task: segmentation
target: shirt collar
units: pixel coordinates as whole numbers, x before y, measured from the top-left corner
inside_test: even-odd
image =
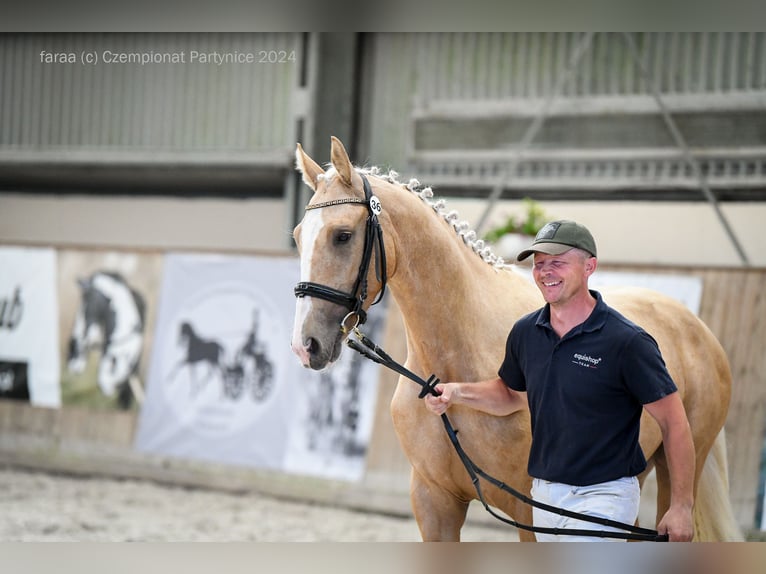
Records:
[[[590,294],[596,299],[596,304],[593,310],[587,319],[582,323],[570,331],[571,335],[581,332],[591,332],[599,330],[604,326],[608,313],[608,307],[599,292],[594,290],[589,290]],[[548,302],[540,311],[535,325],[553,330],[550,320],[550,304]]]

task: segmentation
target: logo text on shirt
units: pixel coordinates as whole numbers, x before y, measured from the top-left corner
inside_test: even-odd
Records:
[[[602,358],[595,358],[586,354],[574,353],[572,362],[577,365],[589,368],[597,368],[599,364],[602,360]]]

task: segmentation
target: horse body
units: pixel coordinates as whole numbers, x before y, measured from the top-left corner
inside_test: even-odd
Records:
[[[424,377],[435,373],[442,381],[476,381],[494,377],[503,358],[506,336],[517,319],[545,303],[534,285],[487,253],[482,243],[439,202],[429,202],[430,191],[407,189],[392,178],[369,177],[370,185],[384,208],[379,217],[384,234],[388,267],[388,283],[402,313],[407,339],[406,367]],[[727,486],[725,462],[721,466],[722,430],[728,408],[731,380],[725,354],[708,329],[689,311],[671,299],[646,290],[604,290],[604,299],[655,337],[683,398],[695,441],[698,479],[710,449],[716,444],[717,472],[725,474],[710,483]],[[392,420],[402,447],[412,466],[411,503],[423,540],[458,540],[470,500],[476,498],[474,487],[456,455],[440,421],[418,400],[419,387],[401,377],[391,403]],[[301,279],[348,290],[357,271],[365,213],[358,206],[343,205],[309,211],[294,232],[301,254]],[[465,449],[481,469],[528,495],[531,484],[526,468],[531,437],[528,410],[500,418],[455,405],[448,413]],[[310,297],[299,299],[292,347],[305,366],[320,369],[336,358],[344,336],[338,327],[347,310],[336,304]],[[326,173],[298,147],[297,160],[305,182],[316,191],[312,204],[361,194],[361,180],[339,141],[333,138],[332,169]],[[658,478],[658,515],[662,515],[669,505],[669,479],[658,426],[646,413],[642,421],[641,445]],[[697,516],[698,530],[715,539],[732,539],[738,534],[727,496],[719,496],[720,506],[697,503],[697,511],[718,512],[719,527],[709,534],[707,526],[712,516]],[[486,501],[522,523],[531,524],[531,508],[495,487],[484,486]],[[381,286],[371,269],[367,305],[372,301]],[[521,530],[521,540],[534,540],[533,534]],[[711,494],[699,491],[698,500]]]

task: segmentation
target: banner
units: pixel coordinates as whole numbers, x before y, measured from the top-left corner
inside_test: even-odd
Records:
[[[295,415],[284,463],[284,471],[300,474],[308,474],[337,479],[361,480],[365,467],[365,457],[373,429],[380,367],[349,348],[344,348],[340,358],[335,364],[319,373],[303,370],[302,396],[295,403]],[[370,311],[362,332],[382,345],[386,305],[385,300]]]
[[[63,405],[78,405],[95,408],[127,409],[139,407],[144,397],[143,384],[156,306],[155,302],[161,276],[162,255],[96,250],[60,250],[59,255],[59,299],[61,310],[60,330],[62,365],[60,377]]]
[[[647,288],[664,294],[682,303],[697,316],[699,314],[703,285],[703,280],[699,277],[670,274],[658,274],[631,272],[603,271],[598,270],[590,277],[589,284],[590,288],[598,290],[604,287],[617,286],[627,286]]]
[[[169,253],[165,258],[154,345],[148,373],[146,401],[140,415],[135,447],[140,451],[204,460],[355,480],[362,476],[377,392],[377,365],[359,365],[349,353],[332,369],[322,373],[305,370],[289,349],[295,305],[293,289],[299,278],[299,262],[296,258],[242,257]]]
[[[60,407],[58,331],[57,327],[58,307],[56,292],[56,255],[53,249],[1,247],[0,255],[0,398],[23,400],[37,406],[50,407]]]
[[[589,279],[589,288],[599,291],[605,287],[640,287],[653,290],[675,299],[683,304],[694,313],[698,315],[702,296],[703,280],[699,277],[681,275],[597,270]],[[529,281],[534,282],[531,269],[524,267],[515,266],[514,270],[526,277]]]

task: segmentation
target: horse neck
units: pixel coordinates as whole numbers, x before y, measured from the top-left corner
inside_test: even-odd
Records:
[[[450,353],[457,355],[490,339],[496,352],[502,347],[509,329],[517,318],[540,306],[541,300],[534,286],[522,276],[505,268],[499,268],[486,261],[472,249],[454,229],[452,225],[428,203],[413,193],[402,190],[395,198],[380,197],[389,215],[389,224],[394,228],[390,236],[396,252],[396,266],[389,278],[392,293],[401,311],[407,334],[409,359],[424,365],[435,355]]]

